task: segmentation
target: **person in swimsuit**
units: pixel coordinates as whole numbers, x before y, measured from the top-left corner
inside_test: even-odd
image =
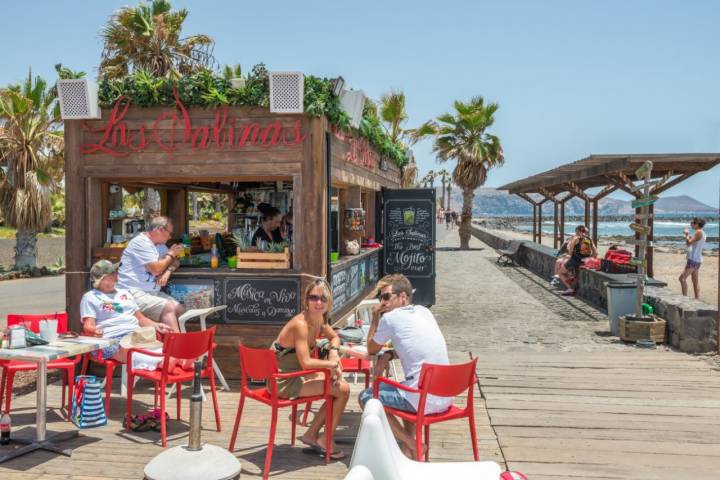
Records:
[[[331,369],[332,379],[330,394],[333,398],[332,426],[333,437],[349,397],[350,387],[342,378],[342,368],[338,353],[340,339],[330,325],[330,313],[332,309],[332,295],[328,283],[321,279],[316,279],[309,284],[305,291],[303,303],[305,309],[293,318],[284,326],[273,344],[280,372],[287,373],[308,369]],[[278,393],[281,398],[294,399],[300,397],[322,395],[324,387],[324,374],[317,373],[310,375],[277,380]],[[319,432],[325,422],[325,405],[323,405],[315,416],[307,431],[298,440],[324,454],[325,437]],[[313,356],[317,340],[321,335],[329,340],[329,350],[328,359],[324,360]],[[345,454],[333,441],[331,458],[340,459],[345,458]]]
[[[706,242],[706,235],[703,229],[706,221],[698,217],[692,219],[691,226],[695,231],[691,236],[688,229],[684,229],[684,238],[688,247],[686,266],[679,278],[683,295],[687,295],[688,288],[686,279],[689,275],[692,281],[695,299],[699,298],[699,272],[702,262],[702,254],[704,246]]]

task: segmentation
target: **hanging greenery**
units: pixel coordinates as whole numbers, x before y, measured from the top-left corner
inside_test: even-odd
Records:
[[[154,76],[142,70],[137,71],[130,75],[115,79],[104,78],[99,81],[99,102],[101,107],[109,108],[123,95],[135,105],[142,107],[169,106],[175,104],[174,93],[177,89],[180,100],[185,106],[207,107],[232,106],[269,107],[269,75],[265,65],[261,63],[253,67],[246,79],[244,87],[237,89],[232,86],[230,79],[223,75],[207,70],[183,76],[178,79]],[[307,75],[304,80],[304,110],[306,114],[315,117],[326,116],[329,122],[344,130],[351,130],[350,119],[340,106],[339,99],[332,94],[332,80]],[[406,163],[406,146],[392,140],[383,127],[373,108],[366,108],[358,132],[360,136],[365,138],[377,149],[378,153],[390,159],[400,167]]]

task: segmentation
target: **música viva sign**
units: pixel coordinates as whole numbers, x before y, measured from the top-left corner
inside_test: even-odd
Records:
[[[301,120],[297,118],[292,127],[285,127],[277,120],[264,125],[257,122],[251,123],[236,123],[236,118],[230,115],[228,106],[221,107],[216,110],[213,125],[193,126],[189,112],[175,94],[175,109],[164,112],[157,116],[151,126],[143,125],[136,129],[130,129],[124,118],[130,106],[130,101],[124,97],[119,98],[115,104],[105,125],[98,129],[85,128],[89,132],[102,133],[101,139],[95,143],[82,143],[81,154],[107,154],[117,157],[125,157],[132,153],[141,152],[153,144],[165,153],[173,153],[178,145],[190,145],[192,150],[227,149],[235,149],[250,146],[270,147],[279,146],[293,146],[301,144],[306,137],[301,128]],[[170,128],[161,122],[171,122]]]

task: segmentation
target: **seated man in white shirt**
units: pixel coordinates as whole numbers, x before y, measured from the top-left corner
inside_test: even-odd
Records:
[[[425,307],[412,304],[412,285],[406,277],[400,273],[386,276],[380,280],[377,287],[380,303],[375,311],[368,335],[367,349],[369,354],[374,355],[380,352],[386,342],[391,341],[395,353],[400,360],[403,368],[405,379],[402,383],[410,387],[416,388],[418,384],[422,363],[445,364],[449,363],[445,339],[432,313]],[[396,409],[416,413],[420,395],[404,391],[390,385],[381,383],[378,398],[383,405]],[[415,425],[407,422],[403,427],[396,417],[389,415],[388,419],[391,427],[404,453],[411,458],[415,458]],[[429,395],[425,407],[425,414],[444,412],[451,406],[453,398],[438,397]],[[360,393],[359,401],[362,406],[373,396],[373,389],[369,388]]]
[[[150,221],[148,231],[142,233],[133,238],[126,247],[121,258],[119,272],[118,287],[129,291],[142,313],[153,320],[161,322],[169,327],[174,331],[179,331],[177,318],[185,311],[184,307],[171,297],[159,290],[166,285],[171,274],[178,265],[177,258],[184,247],[178,243],[167,249],[166,244],[173,235],[173,225],[167,217],[156,217]]]

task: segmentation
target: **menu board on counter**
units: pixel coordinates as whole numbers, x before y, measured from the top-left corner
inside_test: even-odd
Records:
[[[433,247],[434,205],[431,200],[411,199],[393,199],[385,202],[386,235],[384,244],[386,273],[402,273],[409,276],[430,277],[434,271],[434,256],[432,252]]]
[[[283,323],[299,312],[300,303],[300,278],[241,277],[239,278],[226,278],[224,295],[227,308],[225,312],[227,323]]]
[[[165,290],[171,296],[185,305],[187,309],[227,305],[227,309],[208,317],[209,321],[228,323],[284,323],[300,311],[300,277],[283,277],[237,277],[206,278],[198,277],[179,277],[171,280]]]
[[[337,266],[333,267],[331,275],[331,288],[333,296],[333,312],[336,313],[343,309],[346,305],[354,301],[371,286],[375,285],[379,278],[379,251],[375,251],[366,255],[359,256],[357,259],[349,260]]]

